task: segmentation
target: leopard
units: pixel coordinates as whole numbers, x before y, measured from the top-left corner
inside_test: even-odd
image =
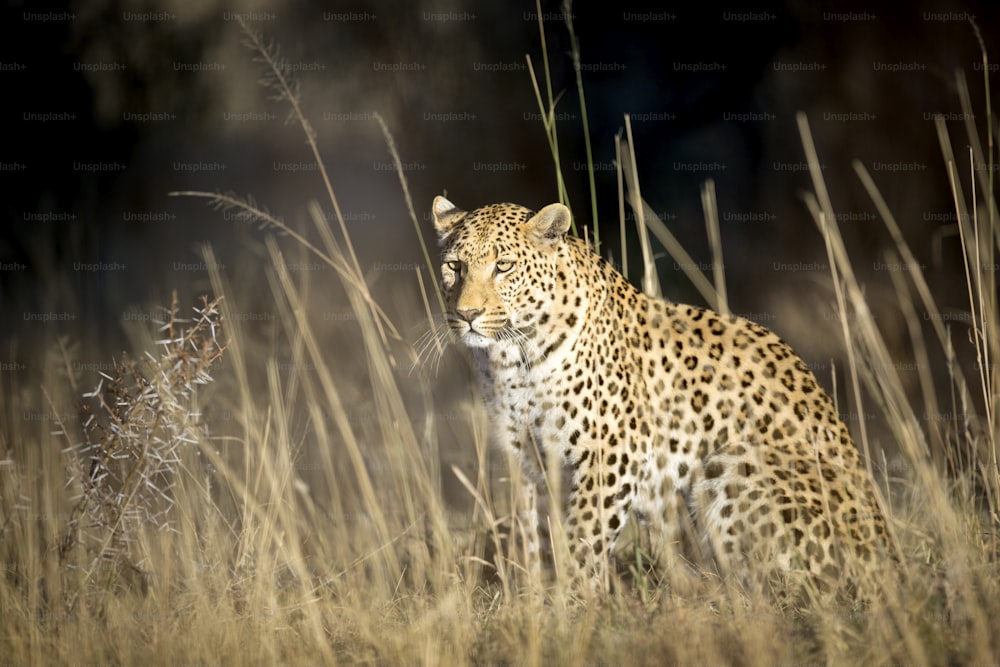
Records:
[[[669,546],[679,567],[698,567],[728,580],[793,595],[806,590],[853,600],[876,587],[878,566],[895,557],[877,486],[835,404],[803,359],[773,331],[750,319],[647,296],[571,230],[570,208],[557,202],[536,211],[513,203],[490,204],[467,212],[440,195],[432,202],[432,216],[441,252],[441,282],[448,335],[470,354],[489,419],[491,441],[523,467],[519,524],[526,527],[525,569],[538,573],[550,520],[545,514],[557,493],[573,582],[587,590],[607,590],[611,554],[630,517],[659,534],[658,544]]]

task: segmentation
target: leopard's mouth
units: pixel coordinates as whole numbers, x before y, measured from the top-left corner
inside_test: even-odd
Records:
[[[471,323],[457,318],[450,321],[451,328],[456,338],[464,345],[468,347],[485,347],[496,341],[496,335],[488,330],[480,327],[476,322]]]
[[[470,322],[452,314],[449,318],[449,324],[456,339],[462,344],[468,347],[485,347],[518,338],[524,334],[518,328],[514,326],[510,319],[505,317],[477,318]]]
[[[471,348],[482,347],[488,347],[496,341],[495,337],[469,326],[465,331],[458,334],[459,341],[464,345]]]

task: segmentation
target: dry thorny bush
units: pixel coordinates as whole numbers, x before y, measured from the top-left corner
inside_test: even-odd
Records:
[[[60,563],[68,568],[84,567],[84,584],[102,579],[110,587],[123,572],[138,576],[140,582],[144,581],[142,559],[135,544],[142,529],[171,530],[170,511],[174,502],[172,495],[183,448],[194,446],[207,435],[198,413],[196,388],[213,380],[208,370],[227,348],[222,338],[220,299],[202,298],[202,306],[193,308],[194,317],[181,319],[175,293],[157,333],[163,336],[155,343],[163,348],[158,358],[147,351],[143,357],[118,361],[112,374],[102,373],[96,389],[83,395],[82,440],[74,442],[67,424],[59,422],[59,434],[71,443],[63,452],[68,455],[68,484],[76,489],[75,505],[62,532],[59,548]],[[77,556],[78,546],[84,550],[82,559]]]

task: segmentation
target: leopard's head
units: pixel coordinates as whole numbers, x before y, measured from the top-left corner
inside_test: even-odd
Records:
[[[525,335],[533,336],[538,326],[548,321],[555,300],[558,268],[557,258],[571,223],[571,212],[562,204],[552,204],[535,213],[524,207],[510,203],[489,205],[467,213],[440,195],[433,201],[433,214],[442,252],[442,280],[449,326],[461,342],[468,347],[488,347],[493,344],[516,341]]]

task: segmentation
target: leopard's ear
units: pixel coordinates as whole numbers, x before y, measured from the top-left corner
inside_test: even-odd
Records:
[[[457,208],[455,205],[443,196],[438,196],[433,199],[432,210],[435,227],[441,237],[446,236],[460,220],[464,218],[466,212]]]
[[[540,210],[524,224],[525,231],[538,242],[545,244],[550,244],[562,239],[571,227],[571,211],[561,203],[553,203]]]

